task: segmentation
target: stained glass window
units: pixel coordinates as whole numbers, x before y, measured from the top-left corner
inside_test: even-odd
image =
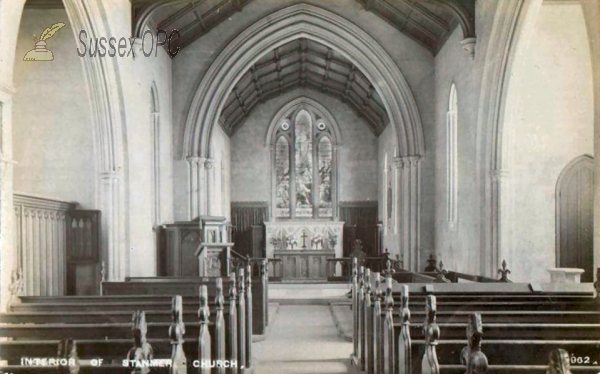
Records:
[[[319,217],[333,217],[332,202],[332,185],[331,181],[332,171],[332,144],[330,138],[323,136],[319,142],[318,156],[319,178],[319,199],[320,203],[319,208]]]
[[[333,152],[333,135],[330,127],[319,114],[310,109],[295,109],[290,111],[279,123],[274,136],[275,141],[274,148],[275,216],[279,218],[303,219],[310,218],[333,218],[334,212],[335,166]]]
[[[282,217],[290,217],[290,157],[288,140],[284,136],[280,136],[276,144],[276,198],[277,216]]]
[[[302,109],[297,115],[294,123],[295,127],[295,170],[296,192],[296,217],[300,217],[305,218],[313,216],[312,196],[313,178],[313,164],[312,141],[312,121],[309,113]]]

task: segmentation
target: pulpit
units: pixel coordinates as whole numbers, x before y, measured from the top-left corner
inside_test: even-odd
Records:
[[[282,280],[294,281],[311,280],[327,280],[328,260],[337,257],[342,257],[342,234],[343,222],[323,221],[277,221],[275,222],[265,222],[266,228],[267,247],[266,251],[267,257],[281,259],[283,269]]]
[[[229,273],[229,259],[232,246],[230,228],[229,224],[224,217],[202,216],[194,220],[161,225],[157,230],[157,276],[164,276],[187,277],[194,276],[216,276]]]
[[[199,271],[199,275],[203,277],[211,277],[228,276],[230,272],[230,265],[231,249],[234,244],[230,242],[231,234],[229,230],[230,226],[224,217],[204,216],[200,216],[199,219],[202,235],[201,241],[194,254],[198,257]]]

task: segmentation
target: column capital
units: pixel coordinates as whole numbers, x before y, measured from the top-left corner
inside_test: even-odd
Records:
[[[505,180],[510,174],[508,170],[499,169],[495,169],[490,171],[490,177],[494,182],[498,182],[502,180]]]
[[[397,168],[405,169],[406,168],[417,167],[422,159],[422,156],[421,156],[415,155],[417,156],[409,156],[395,157],[394,160],[394,166]]]
[[[119,171],[115,171],[114,170],[110,171],[104,171],[100,173],[101,179],[104,180],[116,180],[120,178],[121,174]]]
[[[143,42],[143,38],[141,37],[139,38],[135,38],[133,44],[133,49],[132,47],[133,53],[133,58],[134,60],[138,57],[142,56],[143,48],[144,50]]]
[[[204,161],[204,167],[207,169],[212,169],[215,160],[212,158],[205,158]]]
[[[200,162],[200,160],[201,158],[197,156],[187,156],[185,159],[186,161],[190,163],[194,162],[196,163]]]
[[[471,38],[466,38],[461,41],[461,44],[463,48],[469,55],[472,60],[475,58],[475,48],[477,40],[475,37],[469,37]]]

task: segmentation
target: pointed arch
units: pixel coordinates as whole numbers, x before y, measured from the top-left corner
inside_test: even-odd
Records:
[[[556,199],[556,267],[569,267],[584,268],[585,272],[582,276],[582,281],[592,282],[593,278],[593,202],[594,158],[589,155],[581,155],[568,163],[563,169],[557,179],[555,195]]]
[[[161,187],[160,158],[161,150],[160,141],[161,137],[160,114],[160,105],[158,91],[155,80],[153,81],[150,89],[151,99],[151,108],[150,119],[152,135],[153,152],[152,153],[152,166],[153,188],[153,217],[155,226],[161,222]]]
[[[458,128],[457,124],[458,120],[458,96],[455,84],[453,82],[450,87],[446,121],[446,200],[447,222],[449,228],[454,229],[457,221],[458,206],[457,208],[458,196]]]
[[[300,215],[296,216],[296,186],[299,182],[289,182],[297,179],[296,164],[297,118],[304,113],[308,115],[310,123],[308,141],[311,145],[310,154],[311,182],[310,195],[311,217],[318,218],[337,219],[337,214],[339,183],[337,161],[338,148],[341,144],[341,132],[335,118],[326,108],[316,101],[307,97],[301,96],[284,105],[274,116],[268,128],[265,141],[265,145],[270,148],[271,158],[271,217],[275,220],[279,218],[304,218]],[[324,140],[329,146],[328,152],[330,152],[327,163],[328,172],[320,173],[319,164],[323,155],[321,147]],[[326,188],[326,201],[321,199],[321,182]]]
[[[248,28],[231,42],[217,58],[204,76],[195,93],[189,109],[185,125],[183,148],[183,158],[194,157],[207,158],[212,130],[218,123],[220,114],[226,99],[241,76],[262,56],[275,48],[292,40],[303,38],[311,39],[338,51],[355,64],[373,84],[383,102],[390,119],[390,124],[395,127],[401,156],[424,156],[424,147],[420,116],[413,96],[407,82],[395,63],[383,48],[371,37],[361,29],[336,14],[315,6],[306,4],[298,4],[269,15]]]

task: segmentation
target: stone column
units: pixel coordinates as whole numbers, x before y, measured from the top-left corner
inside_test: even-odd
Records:
[[[397,207],[395,218],[398,223],[399,245],[400,245],[399,252],[404,255],[406,268],[411,271],[419,271],[420,261],[420,211],[421,207],[420,196],[420,167],[421,156],[405,156],[395,158],[394,162],[398,179],[397,192]]]
[[[205,208],[202,212],[206,212],[207,215],[214,215],[216,212],[216,197],[215,190],[216,186],[215,181],[215,176],[214,159],[210,158],[205,158],[203,164],[204,168],[205,178],[204,176],[205,186],[204,193],[202,193],[204,199],[206,199]]]
[[[107,264],[107,280],[112,281],[122,281],[129,274],[129,250],[121,240],[124,236],[124,227],[125,223],[122,220],[123,215],[119,207],[124,206],[119,200],[122,195],[120,191],[122,187],[122,173],[118,171],[105,171],[100,174],[101,183],[100,188],[100,209],[102,213],[102,239],[103,257]]]

